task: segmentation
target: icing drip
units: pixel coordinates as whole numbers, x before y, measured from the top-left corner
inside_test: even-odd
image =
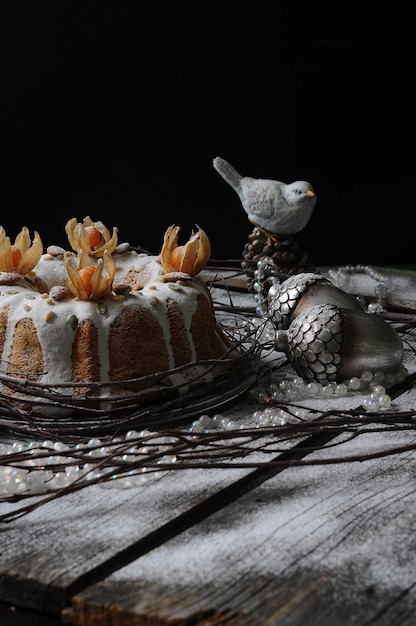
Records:
[[[32,320],[43,352],[44,372],[39,378],[39,382],[55,385],[72,382],[72,347],[78,326],[85,320],[89,320],[98,331],[98,356],[102,382],[108,382],[110,366],[108,347],[111,328],[121,311],[128,307],[143,307],[158,321],[167,351],[170,370],[176,365],[168,313],[168,301],[174,300],[182,316],[192,361],[196,360],[196,351],[191,332],[192,319],[197,307],[199,296],[209,298],[204,285],[198,280],[193,280],[188,283],[150,282],[142,290],[130,292],[127,296],[101,302],[83,301],[72,298],[58,301],[53,299],[47,294],[41,294],[23,286],[10,286],[2,288],[0,296],[0,311],[7,312],[7,321],[0,367],[6,374],[13,347],[13,339],[20,321],[26,319]],[[141,332],[138,324],[137,332]]]

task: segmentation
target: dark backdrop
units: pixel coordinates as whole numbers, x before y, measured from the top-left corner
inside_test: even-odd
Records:
[[[235,193],[212,168],[212,160],[217,154],[227,159],[245,175],[289,181],[308,179],[316,189],[318,200],[314,214],[299,238],[313,262],[320,264],[370,263],[375,264],[414,263],[414,187],[415,104],[414,89],[415,10],[412,2],[397,2],[373,8],[348,9],[348,3],[326,3],[320,10],[316,3],[231,1],[77,2],[51,1],[2,3],[0,25],[2,73],[2,165],[0,169],[1,222],[12,239],[24,225],[39,231],[45,246],[54,243],[66,246],[64,224],[69,218],[90,216],[110,226],[118,225],[120,239],[158,253],[166,227],[175,222],[186,239],[195,223],[205,229],[211,239],[214,258],[239,258],[251,227]]]

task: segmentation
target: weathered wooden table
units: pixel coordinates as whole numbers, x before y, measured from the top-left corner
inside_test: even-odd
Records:
[[[0,566],[0,602],[59,617],[62,622],[75,625],[234,625],[325,626],[344,625],[414,626],[416,617],[416,536],[414,530],[416,515],[416,371],[415,348],[416,272],[384,270],[390,279],[386,308],[403,340],[408,378],[390,391],[394,402],[388,412],[371,416],[360,408],[361,418],[348,422],[351,411],[361,405],[362,393],[350,393],[339,399],[303,400],[300,404],[316,410],[311,422],[327,411],[331,426],[295,432],[290,437],[280,435],[278,427],[259,429],[251,452],[242,457],[225,455],[224,461],[181,469],[181,462],[149,484],[122,489],[95,484],[48,501],[16,519],[6,517],[29,502],[2,502]],[[213,412],[232,418],[235,422],[248,424],[259,407],[245,392]],[[253,306],[252,295],[241,292],[229,278],[230,291],[222,285],[212,289],[216,303]],[[360,275],[350,290],[370,298],[375,285]],[[291,369],[287,364],[276,372],[276,381]]]

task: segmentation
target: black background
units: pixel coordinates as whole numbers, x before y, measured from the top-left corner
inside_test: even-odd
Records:
[[[48,2],[14,2],[1,5],[0,29],[2,72],[2,164],[0,170],[0,222],[12,239],[24,225],[39,232],[45,246],[54,243],[68,247],[63,225],[74,216],[80,221],[87,215],[119,230],[119,239],[158,253],[167,227],[174,223],[181,227],[180,238],[187,239],[196,223],[211,237],[213,258],[240,258],[251,228],[237,196],[212,167],[212,158],[218,155],[227,159],[244,175],[290,181],[304,178],[313,184],[319,198],[312,218],[298,239],[316,264],[415,264],[414,227],[415,10],[412,1],[349,8],[349,4],[327,3],[321,8],[314,3],[230,1],[72,2],[54,1]]]
[[[39,232],[46,246],[52,243],[67,246],[64,225],[69,218],[89,216],[119,228],[120,239],[159,253],[165,229],[172,223],[180,225],[185,238],[197,222],[209,234],[215,258],[239,258],[251,229],[237,197],[211,166],[217,154],[229,160],[242,174],[291,182],[299,178],[311,181],[319,198],[311,221],[298,237],[316,264],[415,264],[415,242],[415,13],[414,2],[364,3],[319,3],[207,0],[111,2],[81,0],[19,1],[0,3],[1,105],[0,224],[13,239],[24,225]]]

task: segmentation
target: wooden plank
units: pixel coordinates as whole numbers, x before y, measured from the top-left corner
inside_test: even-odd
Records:
[[[401,270],[375,267],[377,273],[385,277],[387,290],[386,293],[386,306],[406,310],[414,310],[416,307],[416,272],[409,270]],[[347,281],[343,289],[353,294],[363,296],[369,300],[375,300],[375,289],[378,283],[370,276],[358,272],[348,277]],[[321,268],[322,274],[327,275],[329,268]]]
[[[409,626],[413,624],[416,601],[416,569],[410,556],[415,548],[413,511],[416,505],[413,477],[416,454],[413,450],[358,462],[334,463],[342,455],[362,456],[405,445],[416,446],[415,431],[411,428],[405,432],[372,432],[309,455],[304,462],[320,461],[318,465],[294,466],[274,476],[228,506],[116,572],[100,583],[74,596],[72,607],[63,612],[64,621],[81,626],[88,624],[111,625],[145,623],[209,626],[235,624],[247,626],[257,623],[284,626],[299,626],[306,623],[318,626],[364,626],[371,623],[382,626],[398,623]],[[414,386],[394,400],[395,410],[416,407],[416,391]],[[351,406],[361,397],[353,395],[333,402],[334,408]],[[406,352],[406,363],[414,376],[415,366],[411,349]],[[318,400],[314,405],[328,408],[328,401]]]
[[[48,502],[25,517],[16,520],[2,531],[6,547],[0,556],[0,599],[26,607],[52,612],[60,611],[76,591],[103,578],[115,570],[219,510],[284,468],[251,470],[238,468],[234,469],[173,471],[161,480],[142,488],[132,488],[127,491],[111,490],[111,499],[108,492],[97,486],[88,487],[88,498],[80,491]],[[309,451],[302,448],[298,453],[287,443],[289,461],[297,455],[303,456]],[[2,514],[11,506],[3,504],[0,508]],[[89,520],[95,520],[93,525],[89,526]],[[251,460],[255,463],[260,455]],[[246,409],[239,413],[247,414]]]
[[[376,271],[385,277],[387,287],[386,300],[386,306],[403,310],[414,310],[416,306],[416,272],[411,270],[403,270],[375,267]],[[207,270],[201,273],[202,278],[217,291],[222,290],[228,290],[232,292],[248,293],[248,283],[246,275],[231,271],[215,272],[211,270]],[[357,272],[350,275],[342,288],[355,296],[362,296],[370,302],[376,300],[375,291],[377,283],[371,276]],[[317,268],[317,272],[331,279],[328,273],[329,267]],[[255,302],[251,295],[251,301],[246,299],[247,304]]]
[[[273,624],[275,611],[290,614],[287,604],[299,610],[295,597],[287,593],[297,580],[304,581],[298,592],[301,596],[310,588],[310,603],[321,588],[322,598],[331,598],[332,581],[341,581],[348,568],[348,556],[343,556],[339,572],[337,564],[322,572],[309,568],[308,552],[298,552],[276,521],[296,507],[293,524],[302,518],[306,529],[308,511],[320,503],[333,502],[333,511],[339,505],[336,492],[321,490],[308,482],[318,469],[290,467],[288,471],[253,472],[246,469],[194,470],[173,471],[161,480],[143,488],[121,491],[92,487],[49,503],[11,524],[2,526],[2,552],[0,556],[0,600],[44,611],[59,612],[74,595],[74,609],[65,613],[66,619],[84,620],[103,611],[101,589],[96,583],[103,580],[106,589],[125,585],[131,590],[130,601],[142,606],[139,613],[124,605],[127,600],[107,594],[108,601],[129,625],[143,612],[143,620],[180,620],[176,623],[230,623],[237,618],[249,620],[262,613]],[[265,549],[266,544],[277,552],[282,545],[293,554],[299,568],[270,570]],[[396,516],[404,528],[403,545],[412,546],[405,512],[414,506],[412,493],[402,494],[406,505]],[[391,602],[407,611],[406,598],[413,603],[412,580],[408,592],[400,585],[396,595],[389,598]],[[249,403],[242,402],[225,413],[232,417],[247,417],[254,409]],[[359,495],[365,482],[354,466],[357,481],[350,482],[343,496]],[[207,541],[218,547],[219,568],[214,567],[207,551],[201,550]],[[352,395],[333,403],[334,408],[355,406],[360,398]],[[182,588],[175,561],[192,577]],[[347,527],[356,524],[355,508],[351,519],[343,510],[339,515]],[[163,555],[163,563],[149,576],[147,564]],[[166,613],[153,615],[152,610],[143,610],[143,601],[164,609]],[[231,297],[239,304],[251,304],[252,298],[248,293],[242,299],[237,292]],[[261,509],[262,513],[253,526],[246,512]],[[188,568],[189,545],[200,560]],[[233,577],[231,585],[218,584],[228,571]],[[274,530],[265,537],[257,532],[269,523]],[[276,510],[275,502],[282,499],[282,484],[287,492],[282,507]],[[319,480],[324,483],[332,476],[328,465]],[[216,290],[222,303],[228,300],[227,290]],[[409,365],[415,359],[410,346],[405,354]],[[374,460],[375,476],[384,465],[382,460]],[[347,538],[345,543],[352,554],[355,565],[355,553]],[[13,505],[0,505],[0,513],[11,509]],[[246,574],[236,566],[246,560]],[[385,545],[387,540],[383,526],[379,531]],[[414,400],[414,394],[405,394],[406,403]],[[328,401],[318,401],[317,407],[328,406]],[[408,468],[402,468],[410,486]],[[104,613],[110,615],[112,610],[106,604]],[[381,523],[390,524],[380,513]],[[319,536],[320,530],[315,529],[312,536]],[[368,486],[368,500],[373,491]],[[382,604],[382,610],[387,612],[387,604]],[[321,549],[321,543],[310,551]],[[276,607],[274,597],[280,598]]]
[[[410,452],[343,466],[325,465],[294,467],[272,478],[229,506],[225,514],[221,511],[115,573],[102,583],[74,596],[72,609],[64,613],[66,621],[80,626],[97,624],[101,626],[138,623],[215,625],[226,624],[251,625],[255,623],[289,626],[304,624],[321,626],[408,623],[416,605],[416,569],[409,553],[414,547],[414,515],[416,496],[413,477],[416,452]],[[344,444],[344,453],[375,449],[392,444],[392,435],[370,433],[361,440]],[[415,441],[414,433],[394,435],[394,445]],[[316,459],[331,453],[326,451],[316,453]]]
[[[228,506],[234,500],[283,469],[285,465],[278,469],[253,471],[236,469],[173,471],[161,480],[142,489],[106,491],[99,487],[89,487],[86,491],[70,494],[49,503],[2,529],[5,547],[0,557],[1,599],[45,611],[58,611],[68,603],[71,594],[101,579],[193,525],[199,523],[214,512]],[[251,404],[248,408],[230,409],[229,413],[235,418],[239,415],[246,419],[253,409]],[[347,407],[358,401],[355,396],[342,399],[336,404]],[[284,463],[291,463],[296,456],[296,448],[291,450],[288,442],[288,453]],[[311,450],[302,449],[297,456],[302,456]],[[12,505],[2,505],[3,511]]]
[[[249,471],[237,470],[219,471],[215,474],[194,470],[190,481],[174,472],[151,485],[125,490],[112,489],[108,490],[98,486],[91,486],[80,492],[69,494],[46,504],[29,515],[2,527],[2,549],[0,557],[0,600],[39,610],[54,612],[59,611],[66,605],[81,579],[93,580],[94,576],[105,575],[106,569],[119,566],[147,550],[146,537],[152,536],[152,544],[162,541],[168,530],[164,527],[159,540],[158,529],[172,523],[194,505]],[[11,507],[2,504],[0,511],[4,512]],[[169,534],[175,531],[168,525]]]

